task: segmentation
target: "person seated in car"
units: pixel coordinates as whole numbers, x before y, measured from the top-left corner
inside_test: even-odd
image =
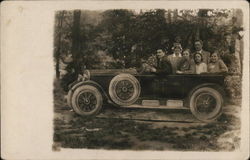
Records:
[[[219,59],[218,53],[216,52],[215,52],[211,54],[210,59],[210,63],[208,65],[208,72],[211,73],[224,73],[228,72],[228,68],[227,67],[223,61],[224,60]]]
[[[156,70],[156,65],[151,65],[148,61],[142,60],[141,63],[141,67],[138,72],[141,73],[149,73],[157,71]],[[153,57],[150,57],[151,60]],[[155,58],[156,60],[156,57]]]
[[[203,58],[201,53],[195,53],[194,56],[194,60],[195,64],[191,67],[193,67],[195,72],[193,73],[199,74],[208,72],[207,71],[207,64],[203,62]]]
[[[156,55],[156,66],[154,70],[152,71],[159,74],[171,74],[172,72],[172,68],[171,64],[168,59],[168,56],[166,56],[162,49],[158,49]]]
[[[191,66],[194,66],[194,62],[192,58],[190,56],[190,49],[185,49],[182,54],[182,58],[178,67],[176,73],[181,74],[191,74],[195,72],[194,69],[195,68]]]
[[[182,52],[182,48],[180,43],[174,43],[174,46],[172,48],[173,52],[174,53],[168,56],[168,61],[171,63],[172,69],[173,74],[175,74],[177,70],[178,66],[179,67],[182,57],[181,52]]]
[[[149,60],[142,60],[142,64],[140,69],[139,72],[140,73],[172,73],[171,69],[172,71],[171,65],[168,61],[167,56],[165,56],[165,52],[161,49],[159,49],[155,52],[157,53],[152,55],[147,59]]]
[[[210,56],[210,52],[203,50],[203,41],[201,40],[196,40],[194,43],[195,50],[197,50],[190,56],[194,56],[195,53],[200,53],[201,54],[203,58],[203,62],[207,64],[209,63]]]
[[[138,72],[141,73],[147,73],[156,72],[157,63],[157,59],[156,54],[152,54],[147,60],[143,59],[141,59],[141,67]]]

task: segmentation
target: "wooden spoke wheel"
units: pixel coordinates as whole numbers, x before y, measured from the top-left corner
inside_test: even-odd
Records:
[[[199,120],[207,122],[212,121],[216,119],[221,115],[223,103],[223,99],[220,93],[216,90],[212,88],[206,87],[198,89],[192,94],[192,95],[190,99],[190,108],[193,115]]]
[[[112,79],[109,86],[109,94],[111,98],[116,104],[121,105],[130,105],[134,103],[139,97],[141,89],[138,80],[133,76],[129,74],[119,74]]]
[[[94,115],[98,113],[99,113],[100,109],[102,108],[103,100],[102,94],[100,92],[96,87],[89,85],[82,85],[84,86],[79,86],[72,94],[71,103],[73,108],[77,114],[82,115]]]

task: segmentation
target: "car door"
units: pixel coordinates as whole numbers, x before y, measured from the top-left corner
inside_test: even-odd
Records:
[[[150,99],[169,98],[177,98],[181,96],[182,96],[182,82],[183,84],[182,79],[180,76],[176,75],[161,75],[152,74],[148,75],[142,75],[137,79],[140,81],[141,89],[141,97],[144,97]]]
[[[154,74],[142,74],[144,75],[140,75],[136,78],[139,80],[141,87],[141,93],[140,97],[143,99],[157,99],[160,95],[160,89],[161,91],[160,85],[160,81],[158,76]]]
[[[161,88],[160,96],[161,98],[165,98],[172,99],[170,98],[177,99],[182,99],[183,97],[183,88],[186,86],[183,86],[183,79],[181,75],[167,75],[165,76],[160,76],[159,78],[160,82],[159,84]]]

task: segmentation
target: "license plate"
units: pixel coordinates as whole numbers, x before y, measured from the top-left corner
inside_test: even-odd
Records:
[[[183,101],[181,100],[167,100],[166,104],[168,105],[166,106],[177,107],[182,107],[183,105]]]
[[[160,104],[159,100],[142,100],[142,105],[145,106],[159,106]]]

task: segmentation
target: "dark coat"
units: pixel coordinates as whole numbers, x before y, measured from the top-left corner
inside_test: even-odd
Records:
[[[157,72],[155,73],[162,74],[172,74],[172,67],[170,62],[169,61],[167,56],[165,56],[161,58],[161,60],[157,58],[157,66],[156,68]]]
[[[188,59],[187,59],[184,57],[182,57],[182,61],[181,59],[180,64],[178,70],[184,72],[182,73],[193,74],[195,73],[195,64],[194,60],[190,58]]]

